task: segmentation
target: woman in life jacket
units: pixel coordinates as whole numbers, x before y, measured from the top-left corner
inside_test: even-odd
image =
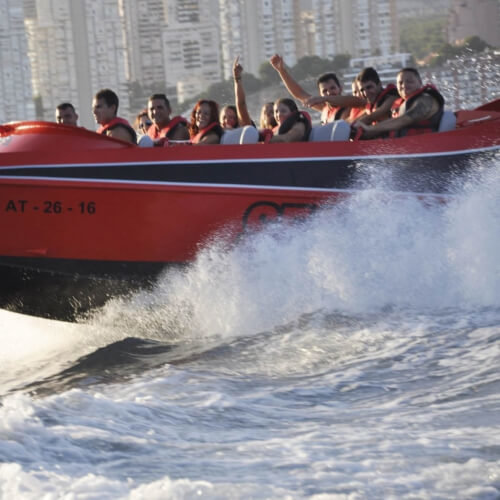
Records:
[[[191,113],[191,117],[189,127],[189,131],[192,144],[197,145],[204,145],[219,144],[223,131],[219,121],[219,116],[217,103],[211,100],[200,100],[195,105]]]
[[[272,143],[285,142],[294,142],[307,141],[311,130],[311,124],[310,117],[299,111],[294,101],[288,98],[280,98],[274,104],[274,114],[277,124],[274,130],[274,136],[268,141]]]
[[[423,85],[421,78],[417,70],[413,68],[404,68],[397,74],[397,87],[401,99],[393,104],[393,109],[397,102],[398,109],[394,109],[394,118],[383,121],[373,125],[368,125],[358,122],[353,125],[361,135],[362,140],[378,137],[399,137],[438,131],[441,117],[443,113],[444,99],[440,93],[431,85]]]

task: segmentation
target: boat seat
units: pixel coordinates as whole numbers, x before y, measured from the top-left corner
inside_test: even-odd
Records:
[[[452,111],[448,110],[444,111],[439,124],[438,132],[443,132],[453,130],[455,130],[457,121],[456,116]]]
[[[152,139],[146,134],[147,135],[142,135],[142,136],[138,138],[137,145],[140,147],[153,147],[154,145],[154,143]]]
[[[259,136],[258,130],[254,127],[250,125],[245,126],[234,129],[225,130],[221,138],[220,143],[225,145],[232,144],[254,144],[258,142]]]
[[[259,140],[259,131],[255,127],[251,125],[246,125],[248,126],[244,126],[242,131],[240,140],[240,144],[254,144],[258,142]]]
[[[335,121],[322,125],[312,127],[309,139],[310,142],[333,141],[348,141],[350,136],[351,130],[350,124],[343,120],[335,120]]]

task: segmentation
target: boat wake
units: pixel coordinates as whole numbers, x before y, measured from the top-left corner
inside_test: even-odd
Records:
[[[21,387],[33,391],[52,390],[115,380],[152,369],[166,363],[215,362],[223,370],[228,353],[239,363],[226,368],[230,370],[251,370],[253,366],[268,372],[299,372],[321,368],[322,360],[345,359],[349,352],[364,351],[377,341],[375,325],[380,325],[380,344],[390,322],[414,326],[425,316],[430,324],[443,315],[450,321],[454,314],[484,317],[487,325],[499,322],[500,272],[498,253],[500,242],[500,174],[483,163],[479,175],[472,176],[453,197],[422,199],[406,196],[386,197],[382,188],[387,179],[382,178],[377,185],[333,206],[326,206],[306,222],[271,225],[228,249],[223,241],[216,241],[202,250],[191,267],[165,272],[153,290],[144,290],[131,296],[113,299],[104,307],[74,324],[39,319],[2,312],[3,329],[12,340],[2,356],[6,374],[0,384],[3,392]],[[264,337],[270,344],[265,350],[283,359],[286,366],[277,367],[268,356],[261,356],[259,364],[251,355],[246,361],[237,353],[261,349]],[[287,365],[282,353],[291,348],[310,353],[301,362]],[[301,337],[305,330],[329,335],[331,345],[325,351],[317,347],[318,335]],[[26,370],[26,358],[33,369]]]

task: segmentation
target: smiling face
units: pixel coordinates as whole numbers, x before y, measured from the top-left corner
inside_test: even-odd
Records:
[[[422,87],[422,82],[420,78],[414,73],[410,71],[403,71],[398,74],[397,79],[397,85],[398,91],[400,95],[403,99],[406,99],[412,94]]]
[[[382,89],[381,83],[376,83],[372,80],[368,80],[364,82],[359,82],[361,93],[370,103],[374,103],[376,100]]]
[[[236,127],[238,123],[237,115],[232,108],[227,106],[222,109],[220,116],[220,123],[224,129],[232,129]]]
[[[318,89],[321,96],[335,96],[340,95],[342,89],[341,88],[336,82],[334,79],[329,79],[327,80],[318,84]]]
[[[170,115],[171,111],[170,108],[163,99],[153,99],[148,101],[148,113],[151,121],[155,123],[160,129],[168,124],[170,120]]]
[[[210,124],[211,111],[210,106],[206,103],[202,103],[196,112],[195,119],[196,117],[196,125],[200,130],[206,127]]]
[[[100,98],[98,99],[94,98],[92,108],[96,123],[103,125],[110,122],[115,117],[116,113],[116,106],[114,105],[108,106],[104,98]]]
[[[274,115],[275,119],[278,124],[278,125],[282,125],[283,123],[293,112],[287,105],[282,102],[279,102],[274,104]]]

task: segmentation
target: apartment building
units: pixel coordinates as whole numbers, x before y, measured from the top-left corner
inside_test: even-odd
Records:
[[[246,71],[258,76],[261,64],[266,61],[275,53],[280,53],[288,65],[294,65],[297,61],[296,37],[301,33],[301,15],[300,2],[296,0],[220,0],[220,19],[221,47],[224,79],[230,78],[232,73],[232,65],[236,56],[240,56],[241,61]]]
[[[473,36],[478,36],[490,45],[494,47],[500,47],[500,4],[499,0],[452,0],[452,4],[449,16],[448,31],[448,41],[452,44],[463,41],[466,38]]]
[[[168,92],[175,92],[180,103],[204,91],[210,84],[222,81],[219,30],[219,20],[218,3],[214,0],[165,0],[166,27],[162,35],[163,66],[165,70],[165,78]]]
[[[120,98],[120,114],[127,117],[130,113],[127,84],[129,77],[128,62],[123,15],[116,0],[82,0],[77,2],[70,0],[36,0],[34,9],[27,10],[25,23],[28,39],[28,55],[31,61],[33,88],[34,95],[40,97],[44,119],[53,120],[56,105],[63,101],[71,101],[75,106],[80,116],[80,123],[87,128],[95,128],[96,125],[91,112],[92,95],[101,88],[112,88]]]
[[[35,118],[35,108],[32,96],[31,71],[29,60],[27,56],[27,41],[24,26],[24,17],[23,6],[16,0],[0,0],[0,97],[0,123],[19,120],[29,120]]]

